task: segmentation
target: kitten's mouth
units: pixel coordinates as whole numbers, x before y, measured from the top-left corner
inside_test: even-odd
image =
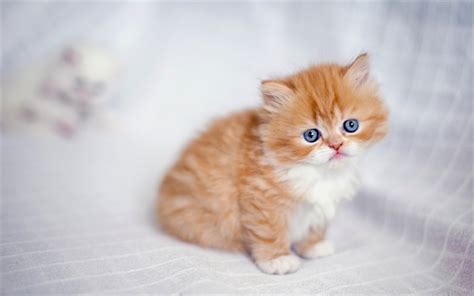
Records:
[[[347,155],[339,151],[335,151],[337,152],[329,159],[332,160],[340,160],[346,157]]]

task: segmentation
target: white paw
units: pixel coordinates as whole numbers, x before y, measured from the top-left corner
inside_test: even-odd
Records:
[[[298,257],[294,255],[284,255],[286,256],[281,256],[271,260],[265,261],[257,261],[256,263],[259,268],[264,272],[270,274],[283,274],[295,272],[300,266],[300,261]]]
[[[333,255],[335,252],[334,248],[331,242],[326,240],[323,240],[312,247],[309,251],[304,254],[304,257],[312,259],[313,258],[322,257],[326,256]]]

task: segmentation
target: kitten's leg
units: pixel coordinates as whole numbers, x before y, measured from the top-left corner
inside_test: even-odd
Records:
[[[160,189],[159,198],[157,204],[157,209],[159,221],[161,226],[164,231],[185,241],[208,247],[239,251],[244,251],[240,234],[240,227],[238,211],[238,205],[227,200],[205,195],[197,196],[193,196],[191,188],[197,188],[197,185],[192,183],[192,174],[178,171],[173,171],[166,176]]]
[[[327,256],[334,254],[334,249],[331,242],[324,239],[326,230],[320,229],[311,228],[306,237],[300,241],[296,242],[293,247],[296,253],[298,253],[301,257],[309,259],[320,257]]]
[[[278,204],[278,197],[272,198],[266,198],[262,195],[269,192],[261,192],[259,196],[249,197],[241,201],[241,219],[242,235],[245,246],[257,265],[263,272],[271,274],[284,274],[296,271],[300,267],[300,262],[299,258],[291,253],[288,235],[287,219],[288,205],[284,203]]]

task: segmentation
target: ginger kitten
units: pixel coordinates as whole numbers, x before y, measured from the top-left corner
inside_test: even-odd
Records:
[[[332,244],[324,239],[328,223],[334,215],[340,201],[351,198],[355,193],[357,186],[356,163],[357,157],[373,144],[383,138],[387,131],[387,111],[378,94],[377,85],[370,75],[367,54],[361,54],[348,66],[329,64],[313,66],[287,77],[262,81],[261,88],[264,103],[262,107],[237,113],[216,121],[202,134],[191,142],[182,154],[179,160],[169,171],[162,182],[159,192],[158,207],[159,221],[166,232],[183,240],[204,246],[248,252],[261,270],[271,274],[283,274],[296,271],[300,264],[299,258],[291,253],[291,249],[304,259],[332,254]]]

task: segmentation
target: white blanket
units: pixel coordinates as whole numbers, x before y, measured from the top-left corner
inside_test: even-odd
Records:
[[[1,285],[4,294],[95,293],[204,293],[221,292],[262,293],[383,293],[472,294],[474,261],[472,186],[473,139],[472,86],[472,3],[429,3],[380,4],[370,3],[194,4],[122,4],[86,2],[82,4],[2,3],[2,76],[18,66],[27,64],[65,43],[83,38],[114,49],[123,60],[124,78],[121,87],[121,119],[128,130],[112,133],[89,131],[78,138],[68,141],[8,135],[2,135],[1,234]],[[292,275],[274,276],[261,273],[245,255],[208,250],[181,242],[165,235],[155,226],[153,212],[155,193],[160,177],[176,157],[180,148],[214,116],[258,104],[258,80],[289,72],[312,61],[348,61],[363,49],[370,52],[374,71],[391,112],[389,137],[368,155],[363,166],[363,188],[353,202],[346,204],[337,215],[329,233],[337,249],[334,256],[304,262],[300,270]]]

